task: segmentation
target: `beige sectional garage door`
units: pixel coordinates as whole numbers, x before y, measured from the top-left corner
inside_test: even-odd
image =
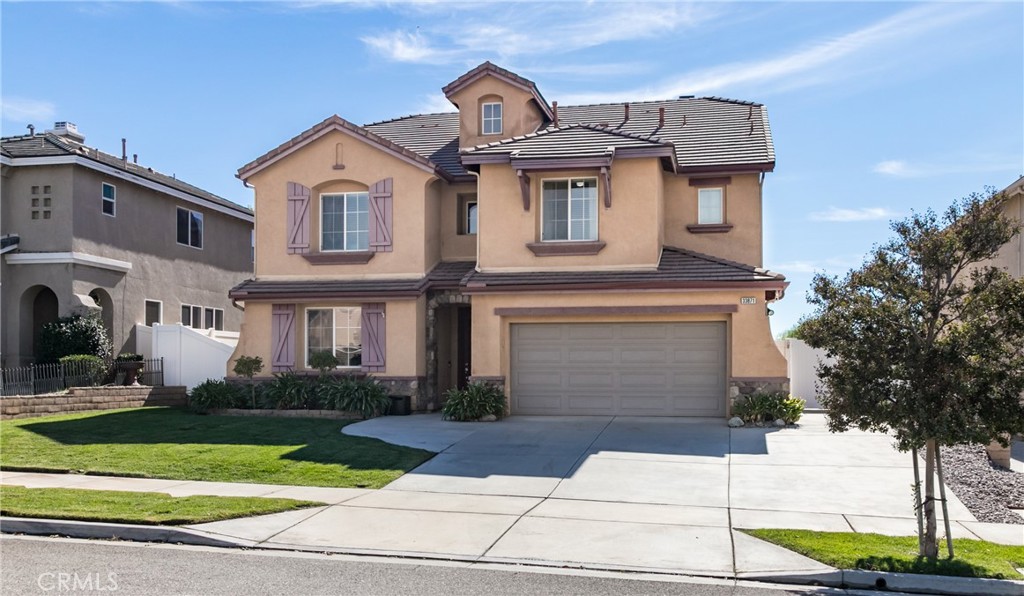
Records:
[[[575,324],[512,324],[511,329],[511,408],[513,414],[530,415],[725,416],[726,337],[725,322],[705,323],[597,323]]]

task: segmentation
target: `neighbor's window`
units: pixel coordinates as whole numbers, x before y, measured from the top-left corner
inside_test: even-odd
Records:
[[[477,194],[458,194],[459,212],[458,234],[462,235],[473,234],[477,233]]]
[[[224,309],[214,309],[214,329],[220,331],[224,330]]]
[[[369,194],[365,192],[353,192],[349,193],[321,195],[321,251],[368,251],[368,214]]]
[[[182,304],[180,314],[180,323],[184,326],[192,326],[191,309],[191,305]]]
[[[698,224],[724,224],[723,192],[722,188],[701,188],[698,192]]]
[[[359,367],[361,363],[361,307],[339,307],[337,308],[309,308],[306,312],[306,333],[307,343],[306,358],[307,368],[311,354],[322,351],[332,352],[339,361],[339,367]]]
[[[502,103],[484,103],[482,106],[482,134],[487,135],[498,134],[502,134]]]
[[[177,212],[176,224],[177,226],[177,243],[200,249],[203,249],[203,215],[202,213],[178,207]]]
[[[102,207],[102,213],[109,216],[115,216],[116,206],[116,187],[107,183],[102,183],[101,189]]]
[[[214,308],[204,308],[204,324],[203,328],[206,329],[214,328]]]
[[[203,329],[203,306],[182,304],[181,307],[181,323],[182,325],[198,329]]]
[[[597,178],[582,178],[563,180],[544,180],[542,189],[542,241],[588,241],[597,239]]]
[[[156,324],[162,324],[162,303],[159,301],[145,300],[145,325],[150,327]]]

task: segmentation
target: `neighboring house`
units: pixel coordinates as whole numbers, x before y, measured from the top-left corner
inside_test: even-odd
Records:
[[[1014,278],[1024,278],[1024,230],[1003,247],[992,263],[995,266],[1005,268]],[[1009,198],[1003,213],[1020,225],[1024,222],[1024,175],[1001,192]]]
[[[130,160],[126,154],[119,158],[87,146],[73,123],[58,122],[52,131],[0,139],[2,244],[0,262],[2,318],[0,322],[0,344],[4,365],[15,366],[32,362],[41,325],[72,313],[100,312],[113,341],[115,352],[145,350],[135,344],[134,325],[183,324],[194,327],[238,330],[242,314],[225,295],[228,289],[252,274],[253,211]]]
[[[368,373],[388,384],[394,393],[411,395],[415,409],[437,408],[446,390],[475,379],[504,387],[512,414],[726,416],[730,398],[757,388],[787,388],[786,363],[770,335],[768,303],[783,297],[785,277],[762,269],[762,183],[776,162],[765,110],[761,104],[717,98],[696,98],[581,106],[550,105],[531,81],[486,62],[442,89],[459,113],[416,115],[359,127],[334,115],[241,168],[237,176],[256,190],[256,277],[233,288],[231,296],[245,305],[245,321],[235,355],[262,356],[270,371],[307,370],[310,354],[324,349],[338,354],[343,370]]]

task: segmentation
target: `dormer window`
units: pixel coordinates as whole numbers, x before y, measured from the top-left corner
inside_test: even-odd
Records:
[[[502,133],[502,103],[498,102],[482,103],[482,135],[496,135]]]

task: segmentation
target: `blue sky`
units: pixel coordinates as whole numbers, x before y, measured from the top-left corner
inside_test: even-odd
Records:
[[[75,121],[91,146],[117,154],[122,136],[141,162],[240,203],[251,204],[251,193],[233,176],[238,167],[333,113],[360,124],[418,112],[449,110],[439,88],[487,58],[535,81],[547,99],[566,104],[663,98],[682,94],[715,95],[766,103],[776,144],[777,168],[765,180],[765,264],[793,281],[786,299],[774,305],[773,330],[780,333],[809,311],[804,296],[814,271],[841,274],[860,263],[867,250],[889,237],[888,221],[916,210],[937,208],[987,185],[1003,188],[1024,173],[1024,3],[987,3],[510,3],[155,2],[23,3],[4,1],[0,6],[2,134],[23,134],[28,123],[47,129],[55,119]]]

